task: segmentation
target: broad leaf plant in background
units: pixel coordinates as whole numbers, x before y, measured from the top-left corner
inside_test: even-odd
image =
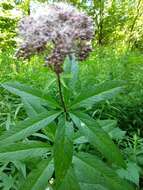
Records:
[[[46,94],[39,90],[17,82],[6,82],[1,85],[13,94],[20,96],[27,114],[27,119],[11,126],[9,130],[5,131],[0,137],[0,162],[7,163],[13,162],[26,164],[26,169],[21,184],[18,184],[18,189],[23,190],[44,190],[48,189],[63,190],[129,190],[133,190],[134,186],[120,176],[117,171],[120,169],[125,170],[127,166],[118,148],[112,140],[108,130],[111,126],[114,130],[116,123],[114,120],[94,120],[88,112],[94,104],[107,100],[113,97],[122,90],[121,84],[114,81],[107,82],[97,85],[87,86],[83,87],[78,79],[78,65],[77,61],[85,60],[88,56],[91,49],[91,41],[93,37],[93,27],[92,20],[89,16],[70,5],[63,3],[54,3],[41,8],[29,16],[23,18],[19,27],[19,32],[22,40],[16,53],[16,57],[21,57],[25,59],[29,58],[34,54],[38,54],[44,51],[50,46],[51,50],[45,58],[45,66],[50,68],[55,74],[57,81],[58,94]]]

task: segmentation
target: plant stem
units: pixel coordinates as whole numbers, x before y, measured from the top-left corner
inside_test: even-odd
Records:
[[[64,111],[66,115],[66,119],[67,117],[67,111],[66,107],[63,96],[62,91],[61,85],[60,74],[57,73],[57,79],[58,83],[59,93],[61,101]]]

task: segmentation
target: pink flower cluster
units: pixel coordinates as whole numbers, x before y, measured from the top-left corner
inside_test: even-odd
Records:
[[[50,4],[37,11],[33,14],[22,19],[19,31],[21,36],[23,40],[18,51],[16,56],[26,58],[34,54],[45,50],[47,46],[46,46],[49,42],[53,44],[53,48],[51,53],[46,59],[46,65],[50,66],[55,72],[60,73],[62,72],[62,65],[66,56],[73,54],[80,60],[85,60],[91,50],[91,40],[93,37],[93,26],[92,19],[83,12],[81,12],[72,6],[68,4],[64,3],[53,3],[55,4]]]

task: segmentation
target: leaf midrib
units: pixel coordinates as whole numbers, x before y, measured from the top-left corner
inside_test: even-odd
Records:
[[[0,138],[4,139],[0,141],[0,145],[4,144],[4,142],[5,144],[7,140],[12,139],[15,137],[13,136],[18,136],[22,133],[26,131],[26,133],[28,133],[28,129],[29,130],[35,126],[35,125],[37,126],[41,123],[45,122],[46,120],[51,120],[53,116],[54,117],[55,115],[55,117],[59,115],[60,113],[61,112],[53,114],[48,117],[48,114],[46,118],[45,117],[39,121],[37,122],[36,120],[33,125],[32,123],[29,127],[28,125],[28,127],[24,125],[22,126],[23,128],[21,129],[18,124],[12,131],[14,134],[11,135],[7,137],[4,137],[7,135],[5,134],[1,136],[0,137]],[[43,128],[42,127],[41,125],[38,129],[37,127],[36,130],[35,130],[29,135],[28,136],[32,135],[32,133],[33,133]],[[27,136],[26,134],[25,137],[23,134],[24,138],[28,137]],[[16,140],[20,140],[23,138],[19,138]],[[52,121],[48,122],[50,123]],[[15,131],[16,133],[16,134],[14,133]],[[9,132],[8,130],[7,132]]]
[[[72,101],[72,105],[71,108],[72,108],[80,104],[83,104],[85,102],[83,101],[88,101],[88,100],[93,98],[94,96],[95,98],[99,96],[103,96],[105,94],[112,92],[114,90],[115,91],[116,90],[117,91],[121,89],[121,87],[115,87],[117,88],[113,88],[107,91],[105,91],[100,93],[96,92],[99,94],[95,94],[93,93],[92,95],[84,97],[79,100],[80,96],[81,98],[81,93],[73,103]]]

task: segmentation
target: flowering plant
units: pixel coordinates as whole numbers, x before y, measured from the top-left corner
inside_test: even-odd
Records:
[[[45,6],[44,9],[37,11],[33,14],[24,18],[20,24],[20,33],[22,37],[23,41],[20,48],[17,52],[17,56],[20,56],[26,58],[37,52],[46,50],[46,45],[49,41],[53,44],[53,48],[52,52],[46,59],[46,65],[50,66],[57,74],[63,72],[62,65],[66,57],[73,54],[80,60],[84,60],[88,55],[91,50],[91,40],[93,36],[93,28],[92,19],[84,13],[79,11],[74,7],[67,4],[61,3],[55,4]]]
[[[77,60],[84,60],[88,55],[91,50],[90,46],[93,35],[93,30],[92,19],[84,13],[69,5],[61,3],[49,5],[29,16],[23,19],[20,25],[20,33],[23,39],[19,49],[16,54],[19,57],[27,58],[34,54],[45,50],[49,42],[53,44],[52,52],[46,59],[46,66],[48,66],[56,73],[60,100],[57,100],[49,95],[46,95],[39,90],[16,82],[7,82],[1,85],[6,89],[15,94],[21,97],[25,109],[28,117],[27,119],[18,123],[9,130],[4,132],[0,137],[0,161],[19,161],[25,163],[27,168],[27,174],[23,183],[18,185],[20,190],[43,190],[47,189],[64,190],[91,190],[95,189],[104,190],[106,189],[111,190],[132,190],[133,188],[128,182],[118,176],[116,170],[119,168],[126,168],[126,164],[120,152],[105,129],[108,126],[115,127],[115,121],[111,120],[95,120],[87,113],[87,109],[91,109],[95,103],[109,99],[121,91],[120,85],[113,81],[104,83],[90,87],[86,87],[80,90],[75,86],[78,82],[77,77]],[[65,81],[67,88],[63,88],[61,80],[61,76],[63,72],[69,73],[71,78]],[[66,58],[65,66],[63,64]],[[89,150],[87,147],[90,145]]]

